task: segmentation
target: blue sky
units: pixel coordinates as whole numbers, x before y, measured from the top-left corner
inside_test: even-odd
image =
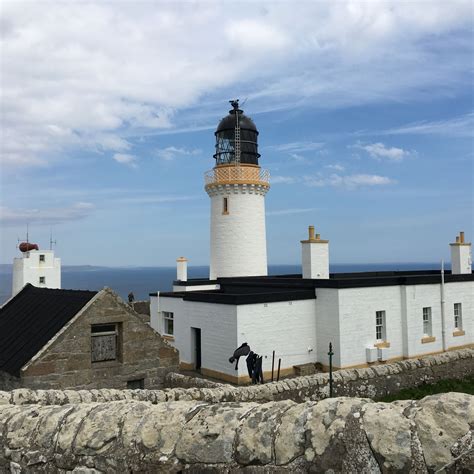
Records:
[[[195,265],[209,264],[209,199],[203,188],[203,173],[213,167],[214,129],[229,108],[228,100],[239,97],[260,131],[261,166],[271,171],[272,187],[266,198],[269,264],[300,263],[300,242],[311,223],[329,242],[332,263],[397,262],[431,262],[449,258],[449,244],[461,229],[473,240],[473,14],[471,2],[399,1],[267,2],[235,3],[225,2],[54,2],[5,2],[0,23],[2,66],[1,209],[1,263],[10,263],[29,222],[30,239],[47,248],[51,227],[64,264],[173,266],[177,256],[184,255]]]

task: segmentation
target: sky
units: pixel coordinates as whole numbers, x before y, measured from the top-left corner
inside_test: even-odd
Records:
[[[471,1],[251,1],[172,1],[47,1],[26,2],[6,0],[0,8],[1,56],[0,219],[0,263],[11,263],[28,224],[30,240],[47,249],[52,231],[56,253],[65,265],[173,266],[177,256],[187,256],[190,265],[206,265],[209,261],[209,198],[205,192],[203,174],[214,166],[215,127],[230,108],[228,100],[239,98],[246,114],[252,117],[259,131],[260,165],[271,172],[271,188],[266,197],[266,217],[269,264],[298,264],[308,224],[330,242],[330,258],[333,263],[432,262],[449,259],[449,244],[462,229],[470,242],[474,238],[473,151],[473,5]]]

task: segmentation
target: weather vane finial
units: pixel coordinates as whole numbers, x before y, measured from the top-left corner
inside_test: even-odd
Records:
[[[232,106],[234,109],[235,110],[239,110],[239,99],[234,99],[229,101]]]

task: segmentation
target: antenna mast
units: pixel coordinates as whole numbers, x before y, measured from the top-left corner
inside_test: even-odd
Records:
[[[236,117],[235,133],[234,140],[234,145],[235,161],[237,166],[240,166],[241,156],[241,138],[240,134],[239,111],[240,113],[239,106],[239,99],[235,99],[237,100],[230,101],[232,106],[233,106],[235,111]]]
[[[53,250],[53,245],[56,245],[57,243],[56,239],[55,241],[54,239],[53,241],[52,228],[50,228],[50,250]]]

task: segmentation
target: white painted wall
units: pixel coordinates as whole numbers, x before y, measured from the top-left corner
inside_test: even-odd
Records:
[[[333,365],[337,367],[341,366],[340,350],[341,346],[340,326],[339,317],[339,290],[332,288],[316,288],[315,313],[316,330],[317,344],[317,361],[326,366],[330,365],[328,354],[329,346],[329,342],[332,342],[334,355],[333,358]]]
[[[454,243],[450,244],[451,252],[451,265],[453,274],[468,274],[472,273],[472,248],[471,244],[460,244]]]
[[[219,277],[252,276],[267,275],[267,258],[265,220],[265,206],[264,195],[268,188],[242,184],[213,187],[208,190],[211,200],[211,223],[210,242],[211,246],[210,279],[215,279]],[[223,213],[224,198],[228,198],[228,214]]]
[[[329,244],[324,242],[302,242],[302,270],[303,278],[316,279],[329,279]]]
[[[161,310],[174,312],[175,340],[173,344],[179,349],[182,362],[193,363],[191,327],[201,328],[202,346],[202,367],[235,376],[247,374],[244,358],[240,361],[238,372],[228,361],[234,350],[244,342],[248,343],[254,351],[264,356],[263,367],[265,371],[271,370],[272,351],[276,350],[276,359],[282,357],[282,369],[309,362],[319,362],[328,366],[328,344],[332,341],[334,353],[333,364],[336,368],[366,364],[366,347],[373,347],[376,342],[375,325],[376,311],[386,311],[386,339],[390,344],[388,358],[411,357],[442,350],[441,307],[440,284],[418,285],[353,288],[344,289],[316,288],[316,300],[253,304],[240,306],[184,301],[180,298],[160,297],[151,297],[151,324],[158,332],[162,333]],[[447,348],[474,344],[474,282],[453,282],[445,284],[445,315]],[[432,307],[432,331],[435,341],[423,344],[423,307]],[[454,303],[461,303],[464,335],[454,337]]]
[[[14,258],[13,264],[12,287],[12,294],[13,296],[21,290],[28,282],[37,287],[50,288],[61,288],[61,262],[60,258],[55,258],[53,250],[32,250],[23,254],[22,257]],[[45,277],[45,284],[39,284],[40,277]],[[44,262],[40,262],[40,255],[44,255]]]
[[[445,313],[446,335],[446,340],[448,348],[461,346],[474,343],[474,282],[451,282],[445,284]],[[462,307],[462,313],[464,336],[453,336],[454,329],[454,303],[461,303]]]
[[[175,340],[171,342],[180,352],[180,361],[187,363],[193,363],[194,359],[191,328],[201,328],[201,339],[202,367],[236,376],[233,366],[228,360],[237,347],[237,306],[189,301],[185,301],[180,298],[160,297],[159,306],[160,312],[169,311],[174,313],[174,324]]]
[[[366,347],[373,347],[376,342],[376,311],[385,311],[386,333],[386,341],[390,342],[389,358],[401,357],[403,352],[402,333],[402,327],[401,320],[402,316],[401,293],[400,285],[380,287],[352,288],[339,290],[339,309],[341,344],[341,367],[366,364]]]
[[[275,377],[279,358],[281,358],[281,368],[290,368],[296,365],[312,362],[316,362],[317,349],[315,311],[315,299],[242,305],[237,306],[238,324],[238,342],[236,348],[246,341],[253,351],[263,356],[263,371],[271,371],[272,359],[272,351],[275,350]],[[238,375],[248,375],[244,358],[239,363]]]
[[[177,278],[175,278],[179,281],[187,281],[187,261],[184,257],[180,257],[176,260],[177,264]]]
[[[156,331],[161,334],[163,329],[160,317],[159,306],[159,292],[157,292],[157,296],[150,296],[150,326]]]
[[[211,284],[207,285],[191,285],[187,286],[183,285],[173,285],[173,292],[179,292],[198,291],[211,290],[215,290],[220,288],[220,284]]]

